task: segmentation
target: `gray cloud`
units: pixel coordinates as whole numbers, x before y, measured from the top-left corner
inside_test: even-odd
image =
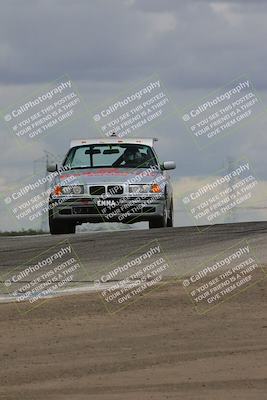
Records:
[[[245,11],[247,5],[235,2],[240,5],[238,9],[232,7],[233,2],[204,1],[200,0],[183,2],[171,0],[163,1],[145,1],[93,0],[89,2],[84,0],[71,1],[67,0],[27,1],[13,0],[2,5],[0,20],[0,51],[1,55],[0,70],[0,79],[3,84],[44,82],[50,81],[67,72],[76,80],[119,82],[141,78],[155,71],[163,75],[172,86],[183,88],[190,87],[213,87],[243,72],[250,72],[255,75],[256,83],[263,87],[267,85],[265,70],[266,55],[260,50],[267,32],[265,23],[266,14],[261,12],[250,15]],[[12,29],[9,21],[13,21]]]

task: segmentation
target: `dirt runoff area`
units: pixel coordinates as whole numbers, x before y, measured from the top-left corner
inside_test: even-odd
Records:
[[[136,303],[113,315],[108,314],[97,293],[74,295],[51,299],[45,304],[27,314],[19,314],[14,304],[0,304],[1,336],[1,377],[0,398],[6,400],[83,400],[87,399],[102,400],[154,400],[171,399],[196,400],[264,399],[267,392],[267,329],[266,306],[266,281],[262,281],[253,287],[233,298],[204,315],[197,314],[185,292],[181,284],[169,284],[148,295],[140,296]]]

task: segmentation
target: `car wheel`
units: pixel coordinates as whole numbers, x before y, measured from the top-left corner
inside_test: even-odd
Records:
[[[159,217],[154,218],[149,221],[149,229],[160,228],[168,227],[167,226],[168,218],[167,211],[166,203],[163,210],[163,215]]]
[[[170,209],[169,211],[169,215],[167,221],[167,227],[173,227],[173,201],[171,201]]]

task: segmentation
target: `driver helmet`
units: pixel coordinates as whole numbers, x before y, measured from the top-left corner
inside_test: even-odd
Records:
[[[124,153],[123,156],[124,160],[127,164],[127,162],[133,163],[133,162],[137,163],[142,161],[142,156],[138,148],[127,148]]]

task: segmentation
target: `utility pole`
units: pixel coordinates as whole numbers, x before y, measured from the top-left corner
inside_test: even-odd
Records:
[[[235,168],[235,161],[233,157],[229,156],[227,158],[227,174],[231,174],[232,172]],[[235,207],[233,208],[231,208],[229,212],[229,222],[231,223],[235,223],[237,220],[237,208]],[[229,193],[231,194],[233,192],[233,188],[232,188],[236,182],[236,178],[232,176],[231,181],[228,182]]]

